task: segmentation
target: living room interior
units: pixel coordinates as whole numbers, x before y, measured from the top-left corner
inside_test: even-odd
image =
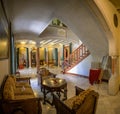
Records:
[[[71,1],[73,0],[56,1],[58,0],[50,1],[44,0],[38,1],[29,1],[20,0],[22,1],[12,0],[1,0],[1,4],[0,9],[1,9],[0,20],[0,43],[1,41],[0,50],[0,67],[1,71],[0,76],[0,83],[1,87],[6,75],[17,75],[18,71],[22,77],[30,77],[30,84],[32,88],[35,95],[41,97],[40,101],[42,109],[42,114],[56,114],[56,108],[48,103],[44,104],[44,93],[41,89],[41,84],[39,84],[39,72],[41,68],[45,68],[51,73],[55,74],[56,78],[65,79],[67,83],[67,99],[73,97],[75,92],[75,85],[83,89],[91,88],[100,94],[99,95],[96,111],[96,114],[106,113],[113,114],[120,114],[120,103],[118,102],[120,98],[119,90],[120,80],[119,69],[120,59],[119,57],[120,53],[119,46],[120,42],[119,38],[120,34],[119,32],[120,28],[119,24],[120,16],[120,4],[119,0],[101,0],[103,1],[95,0],[84,0],[86,1],[79,0]],[[94,72],[99,72],[99,69],[102,69],[100,73],[99,78],[97,78],[97,84],[93,73]],[[48,95],[47,98],[52,97]],[[43,83],[43,89],[45,86]],[[2,88],[0,93],[2,94]],[[64,66],[65,62],[67,65]]]

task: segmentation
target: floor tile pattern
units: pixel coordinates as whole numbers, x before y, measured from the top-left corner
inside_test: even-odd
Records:
[[[100,84],[98,84],[90,85],[88,78],[87,78],[76,76],[71,75],[67,74],[61,74],[60,69],[58,68],[51,69],[49,68],[50,71],[56,73],[57,75],[57,77],[65,79],[67,82],[67,87],[68,91],[67,94],[69,99],[70,97],[74,96],[75,92],[75,88],[73,87],[77,86],[82,87],[80,88],[86,89],[90,87],[92,88],[99,93],[100,96],[99,97],[97,109],[96,114],[120,114],[120,92],[119,92],[114,96],[109,95],[108,87],[108,83],[107,82],[103,82]],[[37,96],[41,96],[39,97],[43,98],[43,94],[40,90],[40,87],[37,82],[38,82],[37,80],[36,73],[36,69],[33,69],[33,73],[31,68],[28,72],[27,68],[25,72],[25,69],[23,73],[25,74],[26,71],[27,71],[30,76],[32,73],[31,84],[33,89],[36,95]],[[55,110],[54,106],[52,106],[46,103],[46,105],[43,105],[42,101],[41,100],[42,108],[42,114],[56,114],[56,110]],[[21,72],[22,74],[22,71]]]

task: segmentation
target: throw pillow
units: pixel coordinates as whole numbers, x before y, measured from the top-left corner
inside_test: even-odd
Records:
[[[90,88],[82,92],[77,96],[76,97],[76,98],[73,102],[73,107],[72,108],[73,110],[77,110],[84,101],[86,97],[92,90]]]

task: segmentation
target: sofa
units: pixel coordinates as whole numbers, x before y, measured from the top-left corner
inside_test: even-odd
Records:
[[[16,77],[11,75],[7,76],[5,76],[5,80],[4,78],[1,88],[2,92],[2,98],[1,102],[2,104],[2,108],[3,114],[19,114],[17,113],[24,114],[41,114],[42,112],[41,104],[40,101],[41,99],[37,97],[35,97],[34,93],[30,84],[26,82],[22,82],[16,81]]]
[[[99,94],[93,90],[92,89],[88,89],[84,90],[76,86],[75,87],[76,92],[75,96],[64,101],[61,101],[54,93],[53,96],[53,103],[55,106],[57,114],[94,114],[96,113],[96,109],[99,96]]]

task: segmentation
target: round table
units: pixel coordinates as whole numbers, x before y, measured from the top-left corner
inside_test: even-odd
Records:
[[[48,78],[44,80],[43,81],[42,87],[43,86],[44,101],[43,103],[45,104],[47,100],[47,102],[51,104],[54,104],[52,103],[54,102],[50,103],[47,99],[46,101],[46,95],[49,93],[52,93],[53,95],[53,91],[54,93],[55,91],[58,96],[60,100],[61,94],[62,92],[64,95],[64,100],[67,99],[67,83],[65,79],[59,78]]]

